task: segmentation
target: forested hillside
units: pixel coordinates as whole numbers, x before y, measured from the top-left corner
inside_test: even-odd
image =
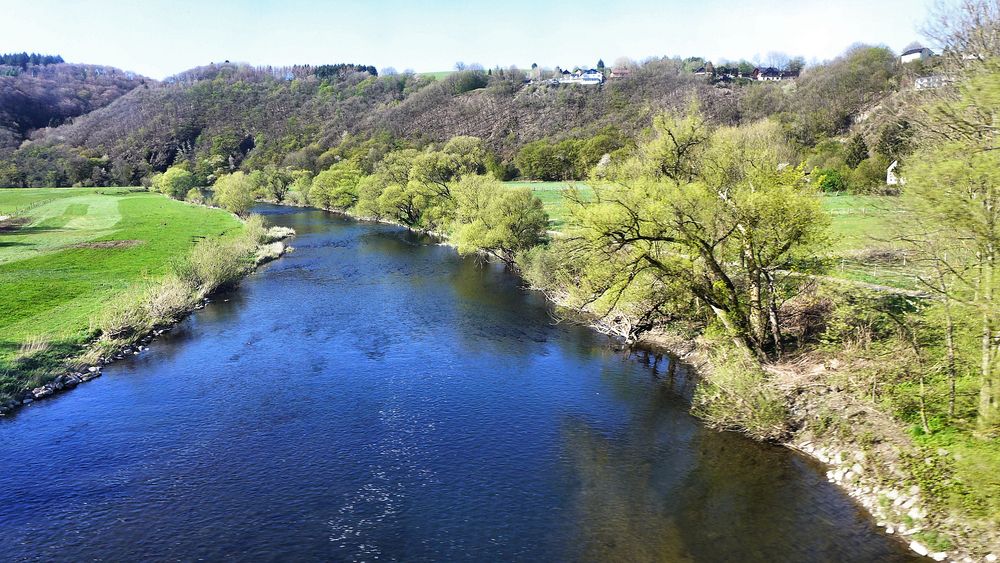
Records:
[[[0,152],[0,185],[132,185],[183,161],[204,180],[239,169],[253,170],[268,165],[319,172],[349,152],[368,151],[369,167],[389,150],[407,146],[419,148],[464,134],[482,139],[505,180],[515,176],[555,179],[583,178],[596,160],[579,156],[579,143],[600,134],[607,140],[592,150],[613,150],[638,140],[658,113],[682,109],[695,102],[711,123],[725,126],[745,123],[776,115],[805,147],[848,130],[857,116],[896,90],[905,78],[895,55],[886,48],[857,46],[835,61],[807,69],[796,83],[716,82],[695,74],[678,58],[653,59],[634,65],[628,77],[593,86],[552,85],[544,81],[526,82],[524,73],[516,69],[464,70],[439,79],[394,71],[379,77],[372,66],[341,65],[264,68],[225,63],[194,69],[158,83],[148,82],[107,104],[135,82],[125,73],[96,67],[78,68],[79,77],[106,88],[51,100],[76,86],[68,64],[35,68],[14,78],[39,90],[18,87],[24,98],[3,103],[4,109],[18,112],[17,127],[8,136],[6,153]],[[540,141],[531,150],[564,164],[518,170],[518,152],[529,143]],[[33,128],[51,125],[32,134],[32,140],[15,149],[20,138]],[[43,87],[43,81],[59,79],[66,85]],[[48,114],[34,108],[66,108]]]
[[[110,67],[62,63],[62,57],[21,53],[9,55],[0,55],[0,149],[15,148],[36,129],[61,125],[70,119],[102,108],[147,81],[142,77]]]

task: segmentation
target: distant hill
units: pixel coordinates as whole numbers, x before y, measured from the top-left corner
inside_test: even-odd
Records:
[[[0,55],[0,148],[16,147],[36,129],[59,126],[68,120],[105,106],[149,80],[139,76],[110,67],[61,63],[61,57],[41,56],[23,54],[24,60],[18,55]],[[41,63],[32,65],[31,60]]]
[[[196,68],[158,83],[105,67],[57,64],[31,67],[17,76],[0,78],[0,123],[7,138],[0,141],[0,185],[133,185],[181,160],[222,172],[238,168],[253,169],[269,164],[319,171],[340,157],[333,150],[347,142],[381,139],[373,154],[403,144],[419,146],[464,134],[481,138],[498,159],[509,163],[520,148],[531,141],[583,138],[607,131],[634,138],[650,127],[653,114],[685,107],[695,101],[713,123],[734,124],[776,115],[803,144],[849,129],[853,117],[898,86],[897,57],[886,49],[859,47],[830,63],[806,70],[796,83],[728,83],[697,75],[678,58],[653,59],[632,67],[626,78],[610,79],[600,85],[552,84],[547,80],[526,81],[524,73],[515,69],[463,70],[437,76],[390,72],[382,77],[369,65],[262,67],[225,63]]]

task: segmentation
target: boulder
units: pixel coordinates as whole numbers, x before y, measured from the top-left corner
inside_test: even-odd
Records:
[[[928,548],[923,545],[915,540],[910,542],[909,547],[911,550],[922,556],[928,556],[929,552]]]

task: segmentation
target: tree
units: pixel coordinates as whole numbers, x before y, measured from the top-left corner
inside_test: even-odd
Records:
[[[797,75],[805,68],[806,63],[804,58],[800,56],[791,58],[787,63],[785,70],[786,70]]]
[[[196,181],[194,175],[186,169],[180,166],[173,166],[163,173],[153,177],[152,182],[153,189],[174,199],[184,199],[190,189],[195,187]]]
[[[542,242],[549,221],[541,202],[528,188],[509,189],[493,177],[480,175],[470,175],[462,178],[454,187],[456,202],[454,240],[460,253],[466,254],[481,251],[501,260],[510,267],[514,267],[517,253],[527,250]]]
[[[592,200],[572,196],[577,252],[591,255],[583,284],[593,288],[594,300],[605,298],[605,310],[609,314],[638,282],[664,288],[662,294],[645,293],[647,317],[681,297],[681,291],[698,300],[739,347],[758,358],[781,354],[781,327],[777,312],[788,278],[781,273],[794,267],[794,256],[822,238],[826,222],[816,191],[805,182],[801,169],[783,165],[790,151],[777,124],[764,122],[744,127],[709,130],[700,115],[692,112],[685,116],[661,116],[655,123],[657,137],[639,150],[635,157],[613,169],[611,186],[597,186]]]
[[[237,172],[221,176],[214,185],[214,200],[216,204],[231,212],[241,216],[247,216],[255,201],[254,196],[255,187],[252,180],[242,172]]]
[[[938,292],[949,306],[954,305],[978,320],[980,339],[977,355],[981,381],[978,414],[979,428],[988,434],[1000,431],[1000,305],[998,265],[1000,258],[1000,145],[996,142],[1000,119],[1000,59],[994,58],[969,64],[959,71],[961,80],[953,91],[945,90],[926,107],[921,118],[925,139],[908,167],[905,198],[916,220],[911,223],[924,228],[919,236],[910,236],[945,275],[941,280],[931,280],[926,285]],[[961,29],[962,35],[975,36],[974,30]],[[993,30],[1000,19],[999,14],[993,20]]]
[[[859,164],[869,157],[868,147],[863,137],[859,134],[855,134],[851,139],[847,147],[845,162],[848,167],[852,169],[857,168]]]
[[[260,199],[271,200],[281,204],[290,188],[293,179],[291,173],[286,169],[279,168],[273,165],[267,165],[261,170],[254,171],[249,175],[254,185],[254,192]]]
[[[335,164],[317,175],[312,181],[312,185],[309,195],[309,202],[317,207],[347,210],[353,207],[358,202],[358,187],[362,174],[355,162],[348,160]]]

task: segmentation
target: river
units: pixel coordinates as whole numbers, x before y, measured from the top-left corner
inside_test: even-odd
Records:
[[[556,323],[542,296],[523,290],[517,277],[396,227],[356,222],[316,210],[263,207],[270,222],[296,228],[295,251],[261,270],[159,339],[142,355],[106,367],[104,377],[0,420],[0,560],[107,561],[221,559],[276,561],[332,560],[429,561],[906,561],[912,558],[898,541],[881,534],[859,506],[823,479],[822,467],[790,451],[709,429],[689,414],[685,397],[691,388],[684,367],[622,355],[601,336],[570,323]]]

